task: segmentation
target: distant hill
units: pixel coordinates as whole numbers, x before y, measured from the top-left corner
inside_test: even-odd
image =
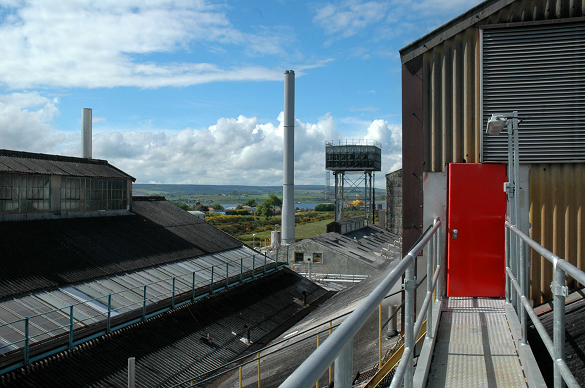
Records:
[[[146,195],[154,192],[167,193],[172,193],[176,196],[183,195],[205,195],[222,194],[235,192],[239,192],[251,194],[267,194],[271,193],[278,194],[282,194],[282,186],[256,186],[234,185],[204,185],[160,184],[133,184],[133,195]],[[325,185],[295,185],[295,191],[321,191],[325,190]]]

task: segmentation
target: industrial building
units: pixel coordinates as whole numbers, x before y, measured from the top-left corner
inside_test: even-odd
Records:
[[[371,224],[367,224],[364,218],[353,218],[330,223],[327,227],[328,232],[324,234],[296,242],[288,247],[290,258],[290,262],[296,271],[309,274],[324,282],[345,279],[349,282],[376,274],[389,261],[394,261],[399,258],[401,250],[399,239],[397,235]]]
[[[309,303],[328,298],[330,293],[242,243],[160,197],[132,197],[131,176],[102,160],[0,150],[0,239],[3,249],[0,283],[0,384],[7,386],[122,386],[128,378],[128,358],[135,357],[135,380],[142,386],[177,383],[209,372],[242,354],[258,348],[312,310],[297,301]]]

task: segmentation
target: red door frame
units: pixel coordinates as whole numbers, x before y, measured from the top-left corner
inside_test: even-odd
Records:
[[[507,181],[505,165],[498,164],[452,163],[448,165],[447,222],[447,281],[446,292],[447,296],[477,297],[504,297],[505,273],[504,225],[506,210],[506,196],[503,190],[503,183]]]

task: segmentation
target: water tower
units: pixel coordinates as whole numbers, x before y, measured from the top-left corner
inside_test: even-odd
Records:
[[[332,171],[335,178],[335,221],[343,220],[344,209],[350,205],[349,199],[358,198],[363,201],[366,220],[374,222],[374,187],[375,171],[381,171],[381,143],[374,140],[339,140],[326,142],[326,170]]]

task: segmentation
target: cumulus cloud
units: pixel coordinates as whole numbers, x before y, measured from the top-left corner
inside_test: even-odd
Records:
[[[167,129],[143,131],[126,131],[110,127],[106,121],[93,131],[93,157],[106,160],[137,178],[138,183],[213,184],[282,185],[283,145],[283,113],[281,112],[274,122],[261,123],[256,117],[219,118],[214,125],[202,128]],[[0,95],[0,132],[1,148],[73,156],[80,156],[81,141],[79,132],[60,132],[51,127],[53,119],[59,114],[58,99],[45,97],[36,92]],[[340,131],[333,116],[328,113],[312,123],[295,120],[295,181],[299,184],[324,184],[325,142],[348,137],[374,139],[382,143],[383,159],[382,172],[387,173],[401,164],[401,128],[384,120],[364,121],[353,121],[353,133],[348,136]],[[341,124],[348,120],[340,119]]]
[[[313,19],[314,23],[323,27],[328,34],[338,34],[344,38],[352,36],[358,33],[362,30],[384,19],[389,9],[389,3],[381,1],[345,1],[340,4],[328,4],[316,9],[316,14]]]
[[[66,141],[66,135],[53,130],[50,124],[59,113],[58,106],[59,101],[56,97],[52,99],[41,96],[37,91],[27,93],[16,93],[0,95],[0,147],[5,149],[24,150],[35,152],[46,152],[54,149]]]
[[[12,89],[23,89],[41,86],[80,87],[96,88],[101,87],[130,86],[145,88],[155,88],[165,86],[185,86],[219,81],[248,80],[282,80],[282,71],[261,66],[243,65],[220,66],[214,63],[174,61],[156,62],[152,55],[159,53],[171,55],[177,52],[195,54],[209,45],[217,47],[227,46],[243,50],[251,55],[281,55],[288,38],[280,32],[265,29],[255,33],[243,33],[232,26],[221,5],[209,4],[203,0],[155,0],[151,1],[131,0],[120,2],[57,0],[24,0],[17,2],[4,2],[3,6],[10,11],[4,14],[0,28],[0,83]]]

